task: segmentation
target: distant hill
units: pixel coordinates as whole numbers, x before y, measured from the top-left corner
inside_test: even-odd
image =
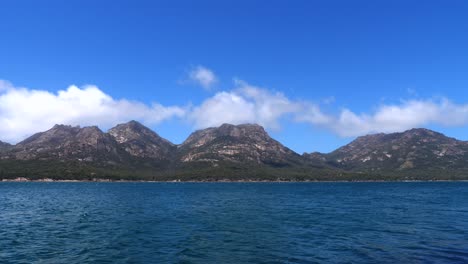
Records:
[[[172,154],[175,150],[176,146],[169,141],[161,137],[155,132],[135,121],[131,121],[124,124],[120,124],[108,131],[109,135],[115,140],[117,145],[132,156],[142,158],[148,158],[160,161],[169,160],[172,158]]]
[[[94,126],[81,128],[62,125],[56,125],[52,128],[44,132],[37,133],[12,147],[4,156],[11,159],[26,160],[55,160],[60,161],[77,160],[86,162],[105,163],[121,161],[120,150],[114,139],[108,134],[103,132],[98,128]]]
[[[205,161],[215,163],[222,161],[228,161],[238,163],[245,163],[257,165],[284,166],[292,165],[301,163],[301,156],[284,146],[280,143],[269,136],[262,126],[254,124],[245,124],[236,126],[228,124],[224,124],[216,128],[209,128],[192,133],[178,148],[179,157],[181,162],[196,162]]]
[[[333,167],[349,171],[374,174],[399,175],[411,176],[416,175],[420,178],[426,176],[430,178],[438,174],[463,176],[468,170],[468,142],[462,141],[452,138],[447,137],[440,133],[426,129],[421,128],[419,129],[413,129],[400,133],[383,134],[383,133],[359,137],[350,143],[328,154],[323,154],[317,153],[304,155],[311,161],[318,161],[323,162]],[[468,178],[468,172],[465,177]]]
[[[11,148],[11,145],[7,143],[0,141],[0,151],[8,149],[10,146]]]
[[[106,133],[94,126],[88,127],[75,127],[63,125],[56,125],[47,131],[38,133],[15,145],[0,142],[0,177],[6,179],[21,177],[32,179],[39,179],[43,178],[88,180],[98,178],[108,179],[147,180],[334,180],[421,180],[468,179],[468,143],[447,137],[442,134],[426,129],[413,129],[400,133],[367,135],[358,138],[349,144],[329,153],[306,153],[301,156],[270,137],[263,127],[255,124],[226,125],[195,131],[181,145],[176,145],[161,137],[150,129],[135,121],[115,126]]]

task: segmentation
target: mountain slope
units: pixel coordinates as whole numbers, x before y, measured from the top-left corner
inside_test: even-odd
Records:
[[[257,164],[275,166],[285,166],[299,163],[301,159],[299,155],[284,146],[277,141],[271,138],[261,126],[252,124],[236,125],[224,124],[219,127],[200,130],[193,133],[178,148],[179,157],[181,162],[208,162],[217,163],[221,161],[250,164]]]
[[[84,127],[84,128],[61,125],[56,125],[48,131],[38,133],[13,146],[8,153],[9,158],[21,160],[33,160],[37,159],[44,160],[62,160],[64,161],[72,159],[81,161],[94,162],[98,161],[103,162],[113,162],[121,160],[117,144],[113,138],[96,127]]]
[[[175,149],[175,145],[163,138],[153,131],[139,123],[135,121],[131,121],[124,124],[120,124],[108,131],[108,132],[114,139],[126,152],[135,157],[156,159],[157,160],[170,160]]]
[[[349,144],[321,157],[329,163],[336,167],[348,170],[357,171],[385,172],[389,173],[393,172],[416,171],[423,173],[432,170],[461,170],[468,169],[468,143],[444,136],[443,134],[426,129],[412,129],[402,133],[382,134],[369,135],[358,138]]]
[[[0,141],[0,152],[8,150],[11,146],[10,144]]]
[[[132,121],[116,126],[105,133],[96,127],[77,127],[58,125],[44,132],[38,133],[15,145],[0,144],[0,178],[25,177],[35,179],[50,177],[56,179],[90,179],[94,178],[144,180],[401,180],[468,179],[468,142],[457,140],[427,129],[413,129],[400,133],[368,135],[358,138],[349,144],[327,154],[317,153],[306,153],[301,156],[270,137],[263,127],[251,124],[237,125],[224,124],[219,127],[209,128],[194,132],[181,145],[174,145],[138,122]]]

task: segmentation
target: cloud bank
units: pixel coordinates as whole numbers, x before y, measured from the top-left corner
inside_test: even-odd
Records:
[[[13,87],[10,83],[3,81],[0,85],[0,139],[9,142],[16,142],[35,132],[46,130],[56,124],[83,125],[96,125],[106,128],[122,122],[126,122],[132,119],[140,120],[148,124],[156,124],[171,118],[184,116],[186,111],[183,107],[175,106],[164,106],[156,103],[148,105],[142,103],[123,99],[117,100],[106,94],[95,86],[86,86],[79,88],[73,85],[64,90],[53,93],[47,91]]]
[[[353,137],[371,133],[384,132],[396,132],[418,127],[437,125],[450,127],[468,125],[468,104],[457,104],[446,98],[409,100],[394,104],[382,104],[374,111],[366,113],[358,113],[346,108],[329,113],[322,110],[321,106],[328,104],[328,110],[330,102],[315,103],[310,101],[291,99],[282,93],[252,85],[237,79],[232,90],[217,92],[197,105],[189,106],[165,106],[158,103],[146,104],[141,102],[113,98],[94,85],[79,87],[73,85],[64,90],[54,93],[44,90],[37,90],[14,86],[9,82],[0,80],[0,140],[15,143],[36,132],[46,130],[56,124],[85,125],[97,125],[104,129],[133,119],[138,120],[147,125],[154,125],[175,119],[184,120],[194,128],[201,129],[220,125],[224,123],[238,124],[245,123],[257,123],[268,129],[280,129],[282,124],[305,123],[328,130],[342,137]]]
[[[343,109],[338,117],[333,117],[324,125],[342,136],[347,137],[358,136],[371,133],[382,132],[397,132],[417,127],[427,126],[432,124],[446,126],[461,126],[468,125],[468,104],[456,104],[445,98],[434,100],[429,99],[417,100],[411,100],[405,101],[400,104],[388,105],[381,105],[374,113],[368,114],[357,114],[348,109]]]
[[[268,128],[276,129],[280,126],[279,122],[282,117],[300,111],[300,106],[297,102],[292,102],[281,93],[273,92],[250,85],[237,79],[235,83],[237,87],[231,91],[227,92],[225,91],[216,93],[214,96],[207,99],[198,106],[193,108],[188,117],[196,128],[203,128],[207,127],[218,126],[224,123],[238,124],[245,123],[257,123]]]
[[[202,128],[216,126],[226,123],[238,124],[245,123],[257,123],[271,129],[279,129],[282,120],[299,123],[305,123],[328,130],[342,137],[354,137],[374,133],[383,132],[387,133],[404,131],[408,129],[430,125],[440,125],[450,127],[468,125],[468,104],[456,104],[446,98],[436,99],[406,100],[398,104],[382,104],[374,111],[370,113],[358,113],[346,108],[339,110],[337,114],[323,112],[320,104],[301,100],[293,100],[280,93],[253,86],[245,82],[236,80],[236,88],[231,91],[222,91],[207,99],[200,105],[193,108],[189,115],[189,119],[196,128]],[[322,104],[328,104],[333,103],[328,100],[324,102]]]

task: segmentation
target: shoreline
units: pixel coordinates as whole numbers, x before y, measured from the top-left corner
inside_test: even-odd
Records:
[[[380,183],[402,183],[409,182],[407,183],[424,182],[468,182],[468,180],[335,180],[337,181],[329,180],[306,180],[302,181],[294,180],[289,181],[281,180],[230,180],[226,179],[222,180],[189,180],[185,181],[181,180],[163,180],[159,181],[151,180],[125,180],[103,179],[81,180],[57,180],[48,178],[31,180],[26,178],[16,178],[14,179],[4,179],[0,180],[0,184],[2,182],[12,183],[10,182],[32,182],[55,183],[124,183],[373,183],[371,182]]]

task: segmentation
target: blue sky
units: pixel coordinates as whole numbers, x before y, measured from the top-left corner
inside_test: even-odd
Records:
[[[258,122],[265,126],[272,136],[297,152],[330,151],[366,133],[401,131],[413,127],[428,127],[464,140],[468,138],[468,2],[462,1],[85,1],[16,1],[3,1],[0,5],[0,80],[0,132],[0,140],[14,143],[36,131],[45,129],[55,122],[84,125],[97,124],[105,131],[114,122],[137,119],[175,143],[180,143],[194,130],[221,123]]]

